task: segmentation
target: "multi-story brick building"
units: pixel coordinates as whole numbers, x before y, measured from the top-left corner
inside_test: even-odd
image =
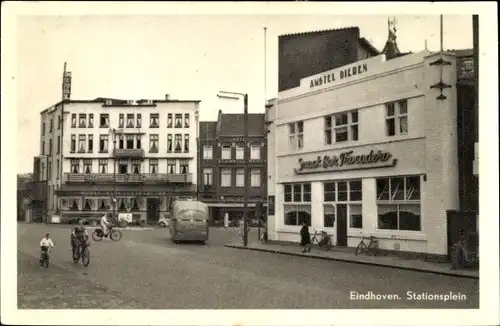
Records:
[[[267,131],[264,114],[248,114],[249,132],[249,140],[245,146],[244,139],[244,114],[223,114],[220,110],[216,122],[200,122],[200,143],[199,198],[211,207],[211,219],[221,221],[226,211],[230,219],[234,220],[241,216],[244,211],[244,192],[245,178],[249,185],[248,200],[248,208],[252,210],[258,202],[265,204],[267,193]],[[245,156],[249,157],[248,175],[244,174],[244,160]]]
[[[442,66],[434,64],[441,56],[424,51],[387,60],[385,54],[301,79],[299,86],[280,92],[276,101],[268,109],[269,130],[268,139],[269,210],[268,229],[270,240],[299,241],[299,229],[302,222],[332,234],[336,245],[354,247],[364,235],[376,235],[382,249],[442,255],[447,254],[447,210],[459,209],[457,137],[457,80],[455,56],[446,53],[441,57],[451,64]],[[452,87],[443,89],[439,89],[440,81]]]
[[[92,100],[64,100],[41,112],[40,167],[41,180],[48,180],[48,212],[58,212],[63,216],[98,216],[113,209],[113,194],[116,201],[116,211],[133,213],[135,219],[154,223],[162,213],[167,211],[172,200],[179,196],[194,196],[196,192],[197,169],[196,146],[199,101],[172,100],[167,96],[162,100],[144,100],[134,101],[99,98]]]

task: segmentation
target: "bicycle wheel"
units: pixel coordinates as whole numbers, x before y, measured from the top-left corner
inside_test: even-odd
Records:
[[[324,243],[324,249],[325,251],[329,251],[333,246],[331,239],[330,241],[329,239],[325,245]]]
[[[44,267],[47,268],[49,267],[49,258],[47,255],[44,260]]]
[[[90,251],[88,247],[85,247],[82,252],[82,262],[85,267],[87,267],[89,265],[90,261]]]
[[[122,236],[122,235],[121,231],[117,230],[112,230],[110,234],[110,238],[114,241],[118,241],[121,240]]]
[[[101,241],[103,238],[103,232],[101,231],[99,232],[98,230],[94,230],[93,234],[92,232],[92,237],[94,241]]]
[[[361,253],[365,250],[365,246],[364,242],[361,241],[356,248],[355,253],[355,255],[357,255]]]

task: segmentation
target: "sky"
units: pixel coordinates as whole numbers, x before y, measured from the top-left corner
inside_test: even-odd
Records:
[[[277,70],[278,36],[283,34],[358,26],[361,36],[369,40],[377,49],[382,50],[387,39],[387,16],[285,15],[148,15],[22,16],[17,19],[17,135],[19,139],[17,173],[32,173],[33,157],[39,154],[40,112],[61,99],[61,81],[64,62],[73,75],[71,99],[92,99],[96,97],[113,97],[127,99],[161,99],[168,93],[173,99],[200,100],[200,120],[215,120],[219,109],[227,113],[241,112],[243,103],[237,101],[219,100],[216,95],[219,90],[249,93],[249,112],[263,112],[264,100],[277,96]],[[439,16],[414,16],[396,15],[398,45],[401,51],[422,51],[427,40],[428,49],[436,52],[439,48]],[[472,48],[472,16],[444,15],[444,49]],[[264,26],[267,27],[266,47],[264,47]],[[267,74],[263,73],[266,58]]]

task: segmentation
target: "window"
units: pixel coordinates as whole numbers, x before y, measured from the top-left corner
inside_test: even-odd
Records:
[[[86,126],[86,114],[79,114],[79,128],[85,128]]]
[[[60,161],[58,158],[56,161],[56,170],[57,176],[56,174],[56,179],[59,179],[60,169]]]
[[[93,136],[94,135],[90,134],[88,136],[88,153],[92,153],[93,151]]]
[[[168,160],[167,161],[167,173],[172,174],[176,174],[176,160],[172,160],[170,159]]]
[[[306,183],[302,184],[284,184],[284,202],[311,202],[311,183]]]
[[[118,173],[123,174],[127,174],[128,172],[128,160],[122,159],[118,161]]]
[[[134,149],[134,137],[135,139],[134,135],[126,135],[126,148],[129,149]]]
[[[251,145],[250,148],[250,159],[253,160],[260,160],[261,156],[261,149],[260,145]]]
[[[142,124],[142,116],[141,114],[137,114],[136,121],[136,128],[141,128]]]
[[[136,147],[137,149],[141,149],[142,147],[141,139],[141,135],[136,135]]]
[[[421,231],[420,194],[420,176],[410,176],[408,177],[397,177],[377,179],[378,229],[404,230],[409,231]]]
[[[52,155],[53,152],[52,139],[49,139],[49,155]]]
[[[109,114],[100,114],[100,128],[109,128]]]
[[[289,129],[289,140],[290,148],[293,150],[299,149],[303,148],[303,140],[304,142],[303,133],[303,120],[298,122],[291,123],[288,125]]]
[[[127,122],[126,127],[129,128],[134,128],[134,114],[127,114]]]
[[[99,152],[102,153],[107,153],[108,151],[108,142],[109,136],[107,135],[100,135],[99,144]]]
[[[167,128],[172,128],[173,122],[173,116],[170,112],[167,117]]]
[[[149,152],[152,153],[158,153],[159,151],[159,135],[157,134],[150,134],[150,148]]]
[[[151,113],[153,114],[150,114],[150,128],[159,128],[159,114],[155,113],[156,114]]]
[[[173,149],[173,138],[172,134],[167,134],[167,153],[172,153]]]
[[[149,159],[149,172],[150,174],[154,174],[158,173],[158,159]]]
[[[284,206],[284,225],[300,226],[305,222],[309,226],[311,226],[311,205],[293,205],[288,204]]]
[[[76,151],[76,136],[75,134],[71,134],[71,140],[70,149],[70,153],[75,153]]]
[[[189,134],[185,134],[184,137],[184,152],[187,153],[189,152]]]
[[[45,143],[46,142],[42,141],[41,146],[41,154],[44,155],[45,155]]]
[[[185,159],[181,160],[180,161],[180,174],[188,174],[189,172],[189,160]]]
[[[261,187],[261,170],[259,169],[252,169],[251,172],[251,187]]]
[[[61,128],[62,122],[62,118],[61,116],[57,116],[58,125],[57,128],[59,131]]]
[[[99,173],[106,174],[108,170],[108,160],[106,159],[99,159]]]
[[[118,128],[123,128],[124,126],[124,114],[119,114],[119,117]]]
[[[71,117],[71,126],[72,128],[76,128],[77,122],[77,114],[72,114]]]
[[[190,115],[186,113],[185,115],[184,113],[184,126],[185,128],[189,128],[190,126]]]
[[[231,158],[231,145],[222,145],[221,159],[226,160],[230,160]]]
[[[326,116],[324,121],[325,127],[325,144],[330,144],[343,142],[350,141],[358,141],[358,110],[353,110],[355,111],[339,113],[332,116]]]
[[[93,114],[89,114],[88,126],[89,128],[93,128],[94,120],[94,116]]]
[[[83,167],[84,171],[82,172],[87,173],[92,173],[92,160],[90,159],[84,159],[83,162]]]
[[[72,159],[71,162],[71,173],[79,173],[80,169],[80,160],[78,159]]]
[[[86,135],[79,135],[78,138],[78,152],[81,153],[85,153],[86,149],[85,150],[86,140]]]
[[[213,169],[211,168],[204,168],[203,171],[203,184],[206,186],[210,186],[212,185],[213,177]]]
[[[473,66],[473,61],[471,60],[464,60],[463,63],[463,68],[465,72],[472,72],[474,67]]]
[[[175,114],[175,128],[182,128],[182,114]]]
[[[135,174],[140,174],[141,172],[141,161],[139,160],[132,160],[132,173]]]
[[[48,165],[47,169],[48,173],[48,179],[50,180],[52,177],[52,162],[50,161],[48,161]]]
[[[407,100],[401,100],[401,101],[389,103],[386,104],[386,130],[387,136],[404,135],[408,133],[408,104]]]
[[[60,154],[61,144],[61,137],[59,136],[57,136],[57,142],[56,147],[57,145],[56,149],[57,148],[56,154]]]
[[[46,135],[45,134],[46,125],[44,121],[42,124],[42,133],[41,131],[42,135]],[[76,123],[76,117],[75,119],[75,125]]]
[[[178,153],[182,152],[182,134],[175,134],[175,145],[174,150],[177,154]]]
[[[221,172],[221,187],[231,187],[231,169],[222,169]]]
[[[243,160],[244,158],[244,146],[240,144],[239,144],[237,145],[236,146],[236,160]]]
[[[335,219],[337,207],[336,203],[342,203],[344,206],[347,205],[349,224],[350,228],[362,228],[362,216],[361,211],[362,207],[361,203],[362,197],[362,184],[361,180],[355,180],[351,181],[340,181],[324,182],[324,200],[325,204],[324,207],[325,211],[324,220],[324,227],[333,227]]]
[[[124,137],[123,135],[119,135],[118,140],[118,148],[120,149],[124,149],[125,147]]]
[[[243,169],[236,169],[236,187],[244,187],[245,185],[245,170]]]
[[[203,159],[207,160],[211,160],[213,157],[213,149],[212,145],[204,145],[203,148]]]
[[[49,132],[50,134],[53,130],[53,117],[49,122]]]

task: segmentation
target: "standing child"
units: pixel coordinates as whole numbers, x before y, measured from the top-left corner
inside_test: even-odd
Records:
[[[301,246],[305,247],[304,248],[302,252],[304,253],[306,252],[310,252],[311,250],[311,240],[309,230],[309,228],[306,222],[304,222],[300,231],[301,241]]]
[[[40,258],[40,262],[43,262],[43,257],[44,253],[49,251],[49,248],[53,248],[54,246],[54,245],[50,237],[50,233],[46,233],[45,237],[41,239],[40,243],[41,253]]]

